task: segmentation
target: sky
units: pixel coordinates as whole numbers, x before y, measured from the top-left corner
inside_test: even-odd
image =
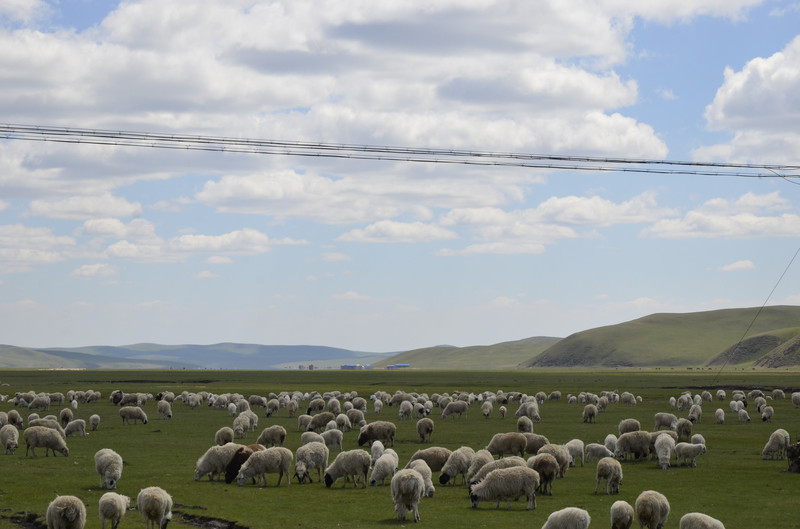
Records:
[[[667,175],[284,156],[42,142],[0,138],[0,343],[32,347],[233,342],[322,345],[385,353],[441,344],[465,346],[571,333],[660,313],[800,303],[800,264],[792,260],[800,245],[800,178]],[[3,0],[0,11],[0,123],[324,143],[707,162],[797,165],[800,158],[800,2],[793,0],[620,0],[454,1],[292,0],[268,2],[233,0]]]

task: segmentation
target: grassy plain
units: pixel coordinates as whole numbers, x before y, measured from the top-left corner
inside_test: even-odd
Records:
[[[213,442],[214,431],[233,422],[226,412],[205,407],[194,411],[176,401],[172,421],[160,420],[151,401],[145,407],[150,423],[125,426],[107,397],[114,388],[129,392],[189,391],[238,392],[245,396],[284,391],[356,391],[365,398],[376,390],[428,393],[460,391],[561,391],[563,395],[616,389],[640,395],[644,401],[634,408],[615,404],[599,416],[596,424],[581,423],[581,405],[567,404],[566,398],[541,405],[542,420],[534,430],[558,444],[574,438],[601,443],[608,433],[617,434],[617,424],[623,418],[634,417],[651,430],[654,412],[669,410],[668,398],[685,390],[722,389],[781,388],[788,393],[800,389],[800,372],[781,370],[758,371],[665,369],[653,370],[397,371],[344,372],[340,371],[50,371],[0,370],[0,392],[98,390],[104,395],[100,402],[81,405],[74,416],[85,419],[97,412],[102,418],[100,429],[84,438],[69,438],[70,457],[25,457],[24,441],[15,455],[0,456],[0,529],[20,527],[15,518],[42,524],[47,504],[58,494],[78,495],[87,506],[87,528],[100,528],[96,502],[103,493],[92,461],[95,451],[108,446],[121,454],[126,464],[116,492],[134,497],[143,486],[158,485],[170,492],[175,500],[173,526],[191,526],[196,516],[237,522],[240,527],[361,528],[398,525],[387,487],[341,488],[341,481],[328,490],[320,483],[275,487],[276,476],[268,475],[268,488],[193,480],[195,462]],[[692,511],[705,512],[723,521],[727,527],[800,527],[796,511],[800,475],[785,473],[786,461],[762,461],[760,452],[771,432],[779,426],[789,431],[794,442],[800,432],[800,411],[787,399],[774,402],[775,422],[763,424],[751,408],[752,423],[739,423],[725,401],[703,404],[703,421],[693,428],[707,440],[708,452],[699,458],[697,468],[659,469],[655,462],[623,463],[624,479],[619,496],[595,495],[595,462],[569,469],[565,479],[556,480],[553,497],[537,497],[537,510],[526,513],[523,502],[513,503],[510,511],[487,504],[471,510],[465,486],[441,487],[435,474],[436,495],[420,503],[421,525],[437,527],[541,527],[549,513],[569,505],[585,508],[592,514],[592,527],[609,526],[609,506],[619,498],[632,504],[641,490],[656,489],[668,497],[672,510],[667,528],[677,528],[680,515]],[[487,422],[475,405],[466,419],[442,420],[435,409],[433,444],[454,449],[464,445],[482,449],[494,433],[514,430],[516,405],[509,405],[509,415],[502,420],[495,414]],[[398,424],[395,448],[403,465],[419,447],[414,421],[397,421],[396,408],[386,408],[379,418]],[[286,446],[295,451],[300,435],[285,409],[269,420],[259,411],[259,428],[244,441],[253,442],[262,428],[281,423],[289,433]],[[129,511],[119,527],[123,529],[144,525],[137,511]],[[357,431],[345,433],[345,449],[357,448]],[[714,424],[713,414],[718,406],[726,411],[726,424]],[[370,405],[366,420],[377,420]],[[7,411],[14,406],[4,402],[0,410]],[[57,415],[62,405],[49,410]]]

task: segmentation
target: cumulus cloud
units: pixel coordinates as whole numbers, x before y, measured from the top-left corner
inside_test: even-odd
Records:
[[[237,230],[221,235],[198,235],[192,234],[179,236],[169,242],[170,249],[180,253],[215,253],[256,254],[264,253],[270,250],[271,246],[275,244],[305,244],[305,241],[294,240],[289,238],[273,240],[263,233],[253,229],[247,228],[241,230]]]
[[[142,209],[140,203],[132,203],[124,198],[115,197],[108,193],[101,196],[75,196],[64,199],[48,200],[34,200],[30,202],[29,208],[32,215],[63,219],[75,219],[79,220],[93,218],[124,217],[141,216]]]
[[[50,228],[29,227],[20,224],[0,226],[0,270],[7,273],[28,271],[35,265],[56,263],[67,259],[66,252],[77,245],[75,239],[71,237],[55,235]]]
[[[407,223],[385,220],[370,225],[363,229],[355,229],[339,236],[337,240],[349,242],[369,242],[374,243],[379,242],[412,243],[431,242],[458,238],[458,234],[450,230],[435,225],[419,222]]]
[[[740,260],[720,267],[719,270],[725,272],[731,272],[749,270],[755,269],[756,265],[750,260]]]
[[[72,272],[73,277],[86,278],[99,277],[104,278],[111,277],[117,274],[117,268],[107,263],[97,263],[91,264],[83,265]]]
[[[211,264],[232,264],[234,260],[229,257],[225,256],[209,256],[205,261],[206,263]]]
[[[195,279],[214,279],[219,277],[219,275],[207,270],[206,270],[196,273],[195,275]]]
[[[339,262],[352,261],[352,257],[346,254],[338,252],[324,252],[322,255],[323,260],[327,262]]]
[[[367,295],[363,295],[358,293],[354,291],[346,291],[348,292],[333,295],[333,298],[337,300],[352,301],[367,301],[371,299],[371,297]]]

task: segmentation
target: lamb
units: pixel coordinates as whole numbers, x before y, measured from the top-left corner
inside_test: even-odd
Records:
[[[627,454],[632,454],[635,460],[642,458],[646,458],[650,452],[650,436],[648,432],[640,431],[635,431],[622,434],[618,439],[615,454],[615,458],[627,458]]]
[[[586,453],[585,459],[590,462],[594,460],[598,460],[604,457],[614,457],[614,452],[610,450],[605,446],[598,443],[591,443],[586,446],[585,454]]]
[[[643,529],[645,526],[649,529],[663,529],[667,521],[670,510],[670,506],[666,497],[662,494],[653,490],[645,490],[637,497],[634,507],[640,525]]]
[[[86,435],[86,424],[85,420],[81,419],[77,419],[68,423],[65,429],[65,436],[69,437],[74,434],[78,434],[82,437]]]
[[[404,420],[410,418],[413,412],[413,404],[409,401],[402,401],[399,406],[398,415],[399,420]]]
[[[492,455],[498,455],[501,459],[506,453],[523,456],[526,450],[528,444],[528,440],[523,434],[516,432],[509,432],[507,433],[498,433],[493,436],[486,448]]]
[[[47,529],[83,529],[86,521],[86,509],[81,499],[75,496],[57,496],[48,506],[46,513],[46,519]]]
[[[705,514],[697,512],[691,512],[693,513],[688,513],[681,517],[679,524],[679,529],[725,529],[724,525],[720,521]]]
[[[744,422],[750,422],[750,417],[748,413],[745,409],[739,409],[738,411],[738,415],[739,421]]]
[[[568,452],[570,456],[570,466],[575,466],[578,459],[580,459],[581,466],[584,466],[584,444],[582,440],[577,439],[573,439],[564,445]]]
[[[715,419],[717,424],[723,424],[725,419],[725,413],[723,409],[722,408],[718,408],[715,412]]]
[[[768,441],[762,451],[762,458],[766,460],[768,458],[772,459],[776,454],[780,460],[786,457],[790,442],[790,434],[784,429],[776,429],[770,436]],[[2,435],[2,430],[0,430],[0,435]]]
[[[584,423],[592,423],[596,422],[596,418],[598,413],[598,409],[596,405],[590,403],[585,406],[583,410],[582,417]]]
[[[380,481],[380,485],[385,485],[385,479],[393,476],[397,468],[397,462],[392,454],[385,453],[375,461],[372,472],[370,476],[369,482],[371,486],[377,486]]]
[[[172,407],[169,401],[165,400],[159,400],[157,404],[157,411],[162,418],[168,420],[172,420]]]
[[[666,471],[670,466],[670,462],[672,455],[675,451],[676,442],[671,436],[664,434],[659,434],[654,443],[655,452],[657,456],[660,468]]]
[[[409,469],[404,469],[397,472],[391,479],[391,493],[394,504],[394,508],[399,521],[405,521],[406,513],[410,511],[413,513],[415,523],[420,520],[418,509],[419,503],[425,492],[425,486],[423,478],[417,470]]]
[[[362,488],[366,488],[367,484],[367,475],[369,470],[371,459],[369,453],[362,449],[355,449],[339,453],[332,464],[325,470],[324,479],[326,487],[330,488],[333,483],[340,478],[345,477],[353,477],[354,487],[357,487],[359,477],[362,483]],[[343,488],[346,487],[348,479],[343,479]]]
[[[138,406],[130,406],[126,407],[120,408],[119,412],[121,419],[122,417],[123,424],[129,424],[132,419],[135,425],[137,421],[141,421],[143,424],[147,424],[148,421],[146,413]]]
[[[140,490],[137,499],[137,508],[141,514],[146,524],[146,529],[165,529],[172,517],[171,511],[173,503],[171,496],[163,489],[155,486],[151,486]]]
[[[419,420],[416,424],[416,430],[418,434],[420,439],[420,443],[431,443],[432,434],[434,429],[434,423],[432,419],[426,417]]]
[[[283,446],[285,440],[287,435],[286,429],[282,426],[278,425],[272,425],[263,430],[256,441],[256,443],[266,447],[273,446]]]
[[[339,430],[327,430],[321,434],[322,439],[327,446],[331,448],[335,448],[338,447],[340,453],[343,448],[343,433]]]
[[[641,430],[641,425],[639,421],[632,418],[622,419],[618,425],[618,429],[620,436],[626,433]]]
[[[678,418],[674,414],[666,412],[659,412],[655,414],[654,419],[655,420],[654,425],[653,431],[657,431],[663,427],[668,428],[672,430],[676,430],[678,421]]]
[[[318,432],[324,430],[329,422],[334,421],[335,426],[335,416],[333,413],[326,411],[317,414],[313,416],[306,429],[308,431],[314,431]]]
[[[255,477],[259,486],[263,480],[265,488],[267,486],[266,473],[278,473],[279,477],[277,483],[279,487],[283,478],[286,475],[286,486],[290,486],[290,469],[293,457],[293,453],[289,449],[282,447],[271,447],[264,450],[254,451],[240,469],[236,479],[239,486],[244,486],[246,482]]]
[[[107,492],[100,497],[98,510],[101,523],[101,528],[104,529],[106,520],[111,521],[111,529],[116,529],[130,506],[130,497],[112,492]]]
[[[227,443],[224,445],[215,445],[209,448],[197,461],[194,477],[195,481],[199,481],[204,476],[208,475],[210,480],[214,480],[216,474],[216,479],[220,480],[237,449],[243,445],[231,443]]]
[[[466,475],[472,461],[475,456],[475,452],[471,447],[463,446],[451,453],[440,472],[439,481],[441,485],[445,485],[452,479],[455,486],[459,473],[462,477],[462,483],[466,484]]]
[[[108,448],[104,448],[97,451],[94,456],[95,468],[100,477],[100,488],[115,489],[117,481],[121,478],[123,467],[123,461],[121,456],[113,450]]]
[[[4,454],[9,454],[14,455],[15,451],[18,446],[19,440],[19,433],[16,427],[7,423],[0,428],[0,442],[4,449]]]
[[[635,515],[633,507],[625,501],[620,500],[615,502],[612,505],[610,509],[610,518],[611,516],[612,529],[630,529],[634,521]]]
[[[448,417],[452,415],[455,420],[455,414],[460,418],[463,416],[468,416],[468,402],[457,400],[459,401],[454,401],[447,404],[442,413],[442,419],[446,419]]]
[[[530,457],[527,461],[527,466],[537,471],[540,477],[539,493],[543,494],[552,495],[552,485],[560,471],[560,467],[558,461],[552,454],[544,453]]]
[[[494,460],[492,454],[488,450],[483,449],[476,451],[469,468],[467,474],[467,481],[472,482],[475,474],[486,464]]]
[[[395,424],[388,421],[374,421],[366,425],[360,429],[358,440],[358,446],[362,446],[373,441],[378,440],[382,442],[386,446],[393,446],[394,438],[396,434],[396,428]]]
[[[591,521],[591,517],[587,511],[583,509],[575,507],[568,507],[554,512],[549,515],[542,529],[587,529]]]
[[[68,457],[69,451],[64,439],[61,436],[58,431],[42,426],[30,426],[23,432],[23,436],[26,443],[26,458],[29,450],[36,458],[35,447],[46,447],[46,456],[49,456],[49,452],[52,450],[55,457],[56,452]]]
[[[516,456],[509,456],[509,457],[497,460],[493,460],[483,466],[473,475],[468,484],[471,490],[471,488],[485,478],[488,473],[497,469],[508,468],[516,466],[527,466],[527,462],[523,458]]]
[[[507,412],[507,408],[504,406],[500,406],[500,407],[498,410],[498,414],[499,414],[501,419],[504,419]]]
[[[433,472],[440,472],[452,452],[448,449],[443,447],[430,447],[430,448],[418,450],[410,458],[409,463],[413,461],[421,459],[425,461]],[[409,468],[407,464],[405,468]]]
[[[618,460],[612,457],[607,457],[599,460],[597,465],[596,476],[596,485],[595,494],[597,494],[601,479],[606,479],[606,495],[619,493],[619,489],[623,478],[623,474],[622,467]]]
[[[215,444],[221,446],[233,442],[234,438],[234,432],[232,428],[226,426],[219,429],[215,434]]]
[[[485,478],[470,489],[470,500],[473,508],[477,508],[481,501],[497,501],[496,509],[502,500],[506,500],[509,511],[511,507],[510,499],[524,496],[528,499],[526,510],[536,510],[535,492],[539,485],[539,474],[534,470],[525,466],[517,466],[503,469],[497,469],[488,473]]]

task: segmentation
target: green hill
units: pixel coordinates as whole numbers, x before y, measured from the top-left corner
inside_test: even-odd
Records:
[[[783,344],[794,334],[790,330],[800,324],[800,306],[774,306],[763,308],[760,313],[758,308],[731,309],[681,314],[655,314],[624,323],[587,330],[572,335],[560,341],[537,357],[524,364],[528,367],[560,367],[583,366],[616,367],[695,366],[714,365],[717,357],[737,344],[750,324],[749,339],[742,342],[747,345],[732,361],[736,363],[751,363]],[[782,361],[790,361],[791,354]],[[761,334],[762,339],[751,339]]]

